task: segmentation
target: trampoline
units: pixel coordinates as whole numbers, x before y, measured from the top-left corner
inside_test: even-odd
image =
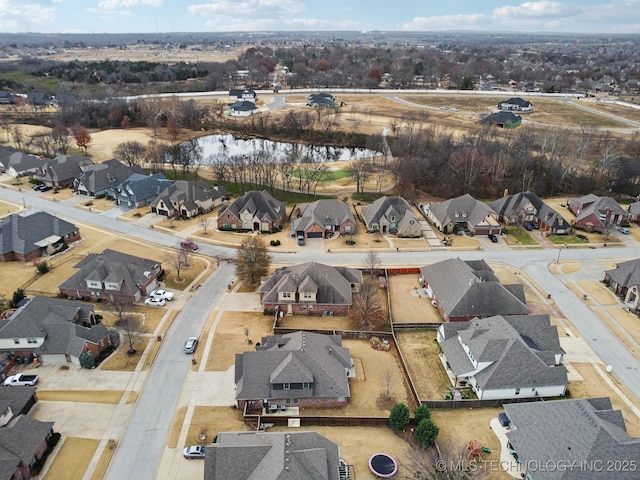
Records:
[[[397,464],[395,460],[390,456],[386,454],[382,453],[376,453],[370,457],[369,462],[369,466],[372,473],[378,477],[383,478],[391,478],[396,474],[397,470]]]

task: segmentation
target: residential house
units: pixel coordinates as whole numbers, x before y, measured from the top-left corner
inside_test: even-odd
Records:
[[[59,286],[60,292],[69,297],[87,297],[94,301],[100,301],[126,303],[138,302],[158,286],[158,278],[162,272],[161,263],[155,260],[142,258],[108,249],[99,254],[89,254],[74,266],[78,271]]]
[[[240,100],[242,101],[237,101],[229,105],[229,115],[237,117],[246,117],[251,115],[257,112],[258,108],[253,102],[245,100]]]
[[[261,191],[250,191],[230,204],[224,205],[219,211],[217,223],[220,230],[259,231],[268,232],[273,232],[281,230],[286,220],[286,208],[284,203],[277,200],[265,190]]]
[[[3,172],[8,174],[12,177],[17,178],[30,175],[35,175],[43,165],[43,160],[37,157],[25,153],[21,151],[14,151],[14,152],[3,158],[2,166]]]
[[[298,480],[303,479],[326,480],[336,480],[349,477],[340,476],[341,470],[339,446],[316,432],[255,432],[218,432],[216,442],[206,447],[205,452],[204,480],[245,480],[253,478],[264,480]]]
[[[640,309],[640,259],[636,259],[616,264],[615,268],[606,271],[603,282],[618,296],[622,299],[628,309],[637,313]]]
[[[438,203],[433,203],[428,205],[425,210],[427,217],[436,228],[441,232],[445,234],[450,234],[462,229],[467,229],[476,235],[501,234],[502,228],[497,219],[497,214],[492,208],[483,202],[477,200],[468,194]]]
[[[81,239],[78,227],[56,216],[40,211],[31,210],[18,214],[12,214],[0,220],[0,261],[16,261],[29,262],[42,257],[47,257],[63,250],[70,244]]]
[[[311,94],[308,96],[307,105],[314,107],[336,107],[336,102],[335,98],[332,94],[326,93],[317,93],[315,94]]]
[[[420,268],[420,281],[435,306],[447,321],[467,321],[477,317],[481,318],[499,315],[528,315],[531,311],[527,308],[522,284],[502,285],[488,264],[482,260],[472,261],[464,261],[458,258],[453,258],[425,266]]]
[[[630,437],[626,429],[623,411],[613,409],[610,397],[599,397],[503,405],[510,426],[506,433],[509,448],[516,454],[526,480],[599,480],[613,477],[617,480],[636,480],[638,476],[636,465],[640,455],[640,437]]]
[[[312,203],[300,206],[297,212],[297,217],[292,222],[291,230],[298,236],[303,235],[307,238],[330,238],[335,234],[343,235],[356,233],[356,222],[348,204],[334,199],[323,199]]]
[[[0,428],[0,478],[8,480],[27,480],[33,478],[40,473],[40,468],[61,436],[53,432],[53,422],[43,422],[26,415],[16,415],[8,423]]]
[[[532,103],[519,97],[514,97],[507,100],[498,103],[497,108],[502,111],[515,111],[523,113],[528,113],[532,111]]]
[[[151,204],[155,198],[173,182],[167,178],[163,173],[159,173],[151,175],[147,175],[135,173],[124,181],[109,191],[109,196],[115,198],[117,204],[135,208],[145,206]]]
[[[244,101],[248,101],[254,104],[257,99],[257,94],[253,89],[249,88],[247,89],[233,89],[229,91],[229,97],[231,100]]]
[[[601,197],[593,194],[589,194],[578,198],[572,198],[568,199],[567,204],[570,211],[576,215],[574,227],[590,232],[605,232],[607,228],[612,228],[628,222],[628,214],[613,198],[605,196]]]
[[[13,418],[18,415],[26,415],[37,402],[36,387],[25,387],[19,388],[0,388],[0,427],[4,426]],[[1,380],[3,380],[7,377],[2,377]]]
[[[115,159],[111,159],[100,163],[92,164],[82,167],[82,172],[74,179],[73,186],[74,190],[79,194],[96,197],[106,196],[116,186],[120,184],[134,174],[143,174],[142,168],[136,165],[130,167]]]
[[[560,346],[557,327],[551,325],[549,315],[518,315],[514,316],[495,316],[484,318],[475,318],[467,322],[443,323],[438,329],[437,340],[442,350],[446,367],[455,387],[468,384],[480,399],[506,399],[561,396],[565,394],[568,383],[567,370],[562,364],[564,352]]]
[[[634,221],[632,222],[640,223],[640,201],[637,201],[629,205],[627,210],[629,221]]]
[[[202,213],[210,212],[215,207],[221,205],[223,199],[227,193],[225,188],[216,186],[212,187],[207,183],[203,181],[193,181],[177,180],[160,193],[150,205],[152,212],[169,217],[185,217],[190,218]]]
[[[37,178],[47,185],[56,188],[64,188],[72,186],[76,177],[82,174],[82,168],[92,164],[91,159],[87,157],[77,156],[57,155],[54,159],[45,160],[36,173]]]
[[[358,291],[362,281],[362,272],[357,269],[345,267],[334,267],[315,262],[309,262],[277,269],[273,275],[263,278],[258,291],[263,309],[269,311],[276,311],[288,314],[334,315],[348,315],[352,302],[352,294]]]
[[[350,394],[348,377],[350,372],[354,372],[352,359],[349,350],[342,346],[342,339],[340,335],[327,335],[309,332],[299,331],[287,334],[263,337],[261,343],[253,351],[236,354],[235,368],[236,400],[241,411],[248,405],[249,408],[262,408],[267,411],[279,409],[283,406],[324,408],[343,407],[347,405]]]
[[[8,317],[0,320],[0,351],[10,351],[19,356],[37,355],[43,363],[80,365],[80,356],[88,351],[95,359],[112,344],[108,329],[96,317],[93,304],[68,300],[44,297],[34,297]]]
[[[383,234],[391,233],[399,237],[420,237],[422,234],[422,228],[419,222],[418,218],[413,209],[404,198],[397,196],[383,196],[373,202],[372,204],[362,207],[362,212],[367,229],[369,231],[379,232]]]
[[[0,104],[5,105],[13,104],[15,101],[15,94],[2,90],[0,90]]]
[[[491,124],[496,125],[502,128],[515,128],[521,125],[522,121],[522,117],[506,111],[502,111],[494,113],[488,115],[481,120],[482,123],[487,123]]]
[[[569,234],[572,230],[571,224],[557,212],[546,204],[533,192],[527,191],[509,195],[503,197],[490,203],[489,206],[498,213],[500,221],[508,225],[527,224],[537,222],[541,230],[550,234],[558,235]]]

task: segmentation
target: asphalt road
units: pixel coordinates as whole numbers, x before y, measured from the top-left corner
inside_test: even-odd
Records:
[[[119,480],[123,478],[153,479],[165,445],[166,436],[185,374],[189,367],[190,357],[181,352],[185,337],[201,330],[212,307],[219,299],[234,275],[233,265],[222,262],[220,268],[206,280],[187,303],[183,311],[179,314],[165,339],[132,415],[131,419],[107,475],[108,480]],[[555,276],[549,272],[548,265],[558,258],[557,250],[492,251],[450,252],[446,250],[422,253],[408,252],[379,253],[382,265],[422,265],[439,261],[455,255],[463,259],[484,259],[488,261],[498,261],[522,269],[549,293],[605,364],[611,365],[616,376],[636,397],[640,398],[640,363],[585,304]],[[19,192],[6,188],[0,190],[0,197],[54,214],[73,222],[89,224],[119,232],[164,246],[176,246],[176,240],[174,236],[126,222],[120,222],[106,214],[91,213],[63,203],[39,198],[35,192]],[[318,261],[334,265],[363,266],[365,253],[327,253],[303,249],[297,253],[277,253],[273,255],[273,263],[284,264]],[[562,260],[587,261],[640,257],[640,247],[624,248],[568,249],[562,251]],[[206,255],[230,258],[236,253],[233,249],[202,244],[199,252]]]

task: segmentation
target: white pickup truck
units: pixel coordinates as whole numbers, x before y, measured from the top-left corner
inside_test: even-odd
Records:
[[[34,386],[38,383],[39,379],[38,375],[31,375],[18,374],[7,377],[4,382],[4,386]]]

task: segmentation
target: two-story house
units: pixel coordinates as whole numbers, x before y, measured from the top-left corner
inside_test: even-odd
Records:
[[[394,234],[399,237],[420,237],[422,234],[422,228],[419,223],[418,217],[410,205],[404,198],[397,196],[383,196],[373,202],[372,204],[362,207],[362,212],[366,226],[368,231],[379,232],[383,234]]]
[[[286,207],[284,203],[277,200],[265,190],[261,191],[250,191],[235,200],[230,204],[224,205],[220,210],[218,214],[217,225],[220,230],[255,231],[272,232],[281,230],[286,220]]]

